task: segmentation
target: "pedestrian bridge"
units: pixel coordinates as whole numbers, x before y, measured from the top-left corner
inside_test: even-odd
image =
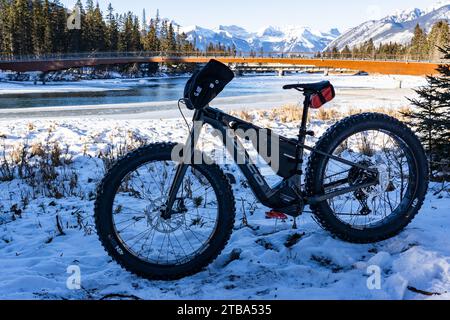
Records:
[[[118,52],[108,53],[103,52],[99,53],[61,54],[53,54],[37,56],[22,56],[0,55],[0,70],[19,72],[29,72],[34,71],[45,72],[58,71],[73,68],[107,65],[142,63],[166,63],[170,64],[185,63],[195,63],[200,64],[205,63],[214,58],[222,62],[234,66],[237,70],[239,66],[254,65],[264,66],[268,65],[299,66],[312,66],[322,69],[363,71],[368,73],[414,75],[424,75],[435,74],[437,66],[445,61],[421,60],[410,58],[390,56],[365,58],[352,55],[347,56],[341,53],[331,54],[327,53],[325,57],[318,57],[311,53],[291,53],[287,54],[275,53],[265,53],[258,56],[251,54],[230,55],[210,53],[195,53],[184,55],[156,52]]]

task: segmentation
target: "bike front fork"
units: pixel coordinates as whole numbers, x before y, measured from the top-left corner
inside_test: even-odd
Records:
[[[193,122],[193,126],[189,135],[186,143],[183,148],[183,155],[182,160],[177,166],[176,173],[171,188],[169,192],[168,199],[165,205],[161,210],[163,219],[170,220],[172,216],[174,204],[177,198],[177,195],[182,185],[185,176],[189,167],[195,160],[195,149],[198,142],[203,125],[202,116],[202,111],[198,110],[194,113]]]

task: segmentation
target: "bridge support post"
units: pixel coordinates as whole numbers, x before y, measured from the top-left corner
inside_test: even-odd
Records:
[[[34,85],[36,85],[39,83],[37,82],[42,82],[43,85],[47,84],[46,83],[46,75],[49,73],[47,72],[40,72],[38,76],[36,77],[34,81]]]
[[[286,71],[282,69],[279,69],[278,72],[278,76],[282,77],[286,75]]]

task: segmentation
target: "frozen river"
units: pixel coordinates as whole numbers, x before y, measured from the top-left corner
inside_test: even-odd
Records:
[[[69,83],[51,83],[44,86],[40,85],[36,86],[32,83],[0,83],[0,109],[17,108],[25,108],[59,106],[73,106],[136,103],[142,103],[168,101],[175,101],[182,97],[183,92],[187,77],[176,77],[174,78],[158,78],[84,81]],[[262,76],[251,76],[237,77],[220,96],[225,97],[244,96],[275,93],[281,90],[282,86],[288,82],[313,81],[320,79],[321,75],[301,75],[282,77],[268,75]]]
[[[98,80],[71,82],[57,82],[44,85],[35,85],[30,82],[0,82],[0,117],[7,118],[70,116],[83,116],[102,115],[106,116],[131,115],[146,113],[152,113],[154,117],[170,116],[177,108],[176,101],[182,96],[187,77],[180,77],[170,78],[161,78]],[[330,80],[342,94],[361,96],[362,100],[378,99],[392,102],[394,98],[402,98],[410,93],[411,89],[424,84],[424,79],[417,77],[393,76],[325,76],[321,74],[296,74],[283,77],[271,75],[249,75],[238,77],[229,85],[214,103],[220,107],[231,109],[264,108],[275,107],[289,103],[294,103],[299,100],[299,96],[295,91],[287,92],[282,90],[282,86],[289,83],[310,82],[325,80]],[[346,97],[352,102],[352,97]]]

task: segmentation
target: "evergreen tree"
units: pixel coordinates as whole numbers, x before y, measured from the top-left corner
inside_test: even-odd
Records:
[[[177,45],[175,33],[172,22],[171,24],[170,22],[168,29],[167,36],[168,51],[171,53],[173,53],[177,51]]]
[[[210,42],[206,48],[206,53],[213,53],[215,50],[214,44]]]
[[[132,12],[128,12],[123,18],[123,24],[122,29],[119,35],[119,41],[118,48],[119,46],[119,51],[130,52],[142,50],[142,47],[140,37],[140,31],[139,22],[138,18],[133,16]]]
[[[409,123],[415,128],[425,146],[427,152],[432,163],[432,167],[436,169],[433,162],[450,161],[450,64],[442,64],[438,69],[440,76],[427,76],[428,86],[416,91],[420,98],[410,100],[415,107],[414,109],[404,115],[409,119]],[[450,59],[450,44],[440,50],[446,59]]]
[[[417,24],[414,31],[414,35],[411,42],[410,53],[410,54],[412,58],[417,60],[421,60],[425,58],[428,52],[428,43],[426,34],[419,24]]]
[[[145,8],[143,9],[142,18],[142,34],[145,38],[146,33],[148,32],[147,17]]]
[[[162,52],[167,53],[169,50],[170,44],[169,46],[168,39],[168,27],[167,20],[166,22],[165,20],[161,22],[161,25],[159,31],[159,36],[161,44],[160,48]]]
[[[144,50],[147,51],[152,52],[156,52],[160,50],[160,41],[157,34],[157,29],[155,20],[152,19],[150,22],[149,30],[144,39],[143,40]]]
[[[365,53],[366,53],[368,58],[372,58],[376,54],[374,42],[372,38],[368,40],[365,46]]]
[[[23,55],[32,54],[33,43],[32,42],[32,28],[33,24],[30,9],[30,4],[28,0],[15,0],[14,5],[11,6],[11,23],[12,45],[12,53],[18,55]]]
[[[107,50],[113,52],[118,50],[119,34],[119,28],[117,20],[115,15],[114,14],[114,10],[111,3],[108,6],[107,22],[106,31],[106,38],[107,36],[106,42]]]
[[[94,1],[92,0],[86,0],[86,10],[88,13],[92,13],[93,12],[95,7],[94,6]]]
[[[43,50],[46,53],[50,53],[54,52],[53,49],[53,27],[51,21],[51,10],[50,5],[48,0],[44,0],[43,15],[44,15],[45,27]]]
[[[92,0],[87,0],[85,23],[83,29],[83,46],[86,51],[103,51],[107,49],[107,28],[105,23],[98,2],[95,7]]]
[[[234,57],[236,57],[237,53],[237,49],[235,44],[233,43],[231,47],[231,55]],[[194,50],[195,49],[195,45],[193,45]]]
[[[361,57],[361,48],[357,46],[356,45],[353,49],[352,47],[352,57],[354,57],[358,59],[362,58]]]
[[[450,32],[448,23],[445,21],[438,21],[432,28],[428,36],[429,51],[431,60],[441,58],[441,50],[438,50],[450,42]]]
[[[5,28],[4,21],[4,12],[5,8],[3,4],[3,1],[0,1],[0,54],[5,54],[4,50],[3,52],[4,34],[3,29]]]
[[[83,40],[83,46],[85,51],[93,51],[96,49],[96,45],[95,38],[96,38],[95,31],[95,19],[94,14],[95,6],[94,8],[93,0],[87,0],[86,5],[86,11],[85,22],[83,27],[83,31],[82,35],[83,37],[82,42]]]
[[[141,29],[139,20],[137,16],[135,16],[133,20],[132,31],[131,43],[132,45],[132,51],[142,51],[143,47],[142,48],[141,35]]]
[[[348,45],[346,45],[342,51],[341,51],[343,59],[344,58],[351,58],[352,54],[352,53]]]
[[[59,0],[54,0],[51,4],[51,14],[50,14],[53,32],[53,51],[58,53],[62,53],[67,52],[67,18],[68,18],[67,11],[64,7]]]
[[[339,51],[338,50],[336,46],[334,46],[331,51],[331,57],[333,58],[337,58],[338,56]]]
[[[104,51],[107,47],[105,35],[106,35],[106,25],[103,19],[103,16],[98,3],[97,3],[93,13],[93,32],[94,38],[93,38],[95,45],[93,46],[96,50],[100,51]]]
[[[195,48],[192,43],[191,43],[187,40],[187,36],[185,33],[181,33],[180,37],[181,39],[181,46],[180,50],[183,54],[188,55],[192,54],[195,50]]]
[[[157,35],[159,38],[160,40],[161,38],[161,31],[160,27],[161,21],[159,9],[157,9],[155,20],[155,22],[154,20]]]
[[[45,24],[43,12],[43,6],[41,0],[33,0],[33,19],[32,38],[34,54],[41,55],[45,53],[44,43],[45,41],[44,36],[45,38]]]
[[[0,51],[6,54],[12,54],[12,19],[11,21],[12,13],[12,5],[10,1],[6,0],[0,0]]]

